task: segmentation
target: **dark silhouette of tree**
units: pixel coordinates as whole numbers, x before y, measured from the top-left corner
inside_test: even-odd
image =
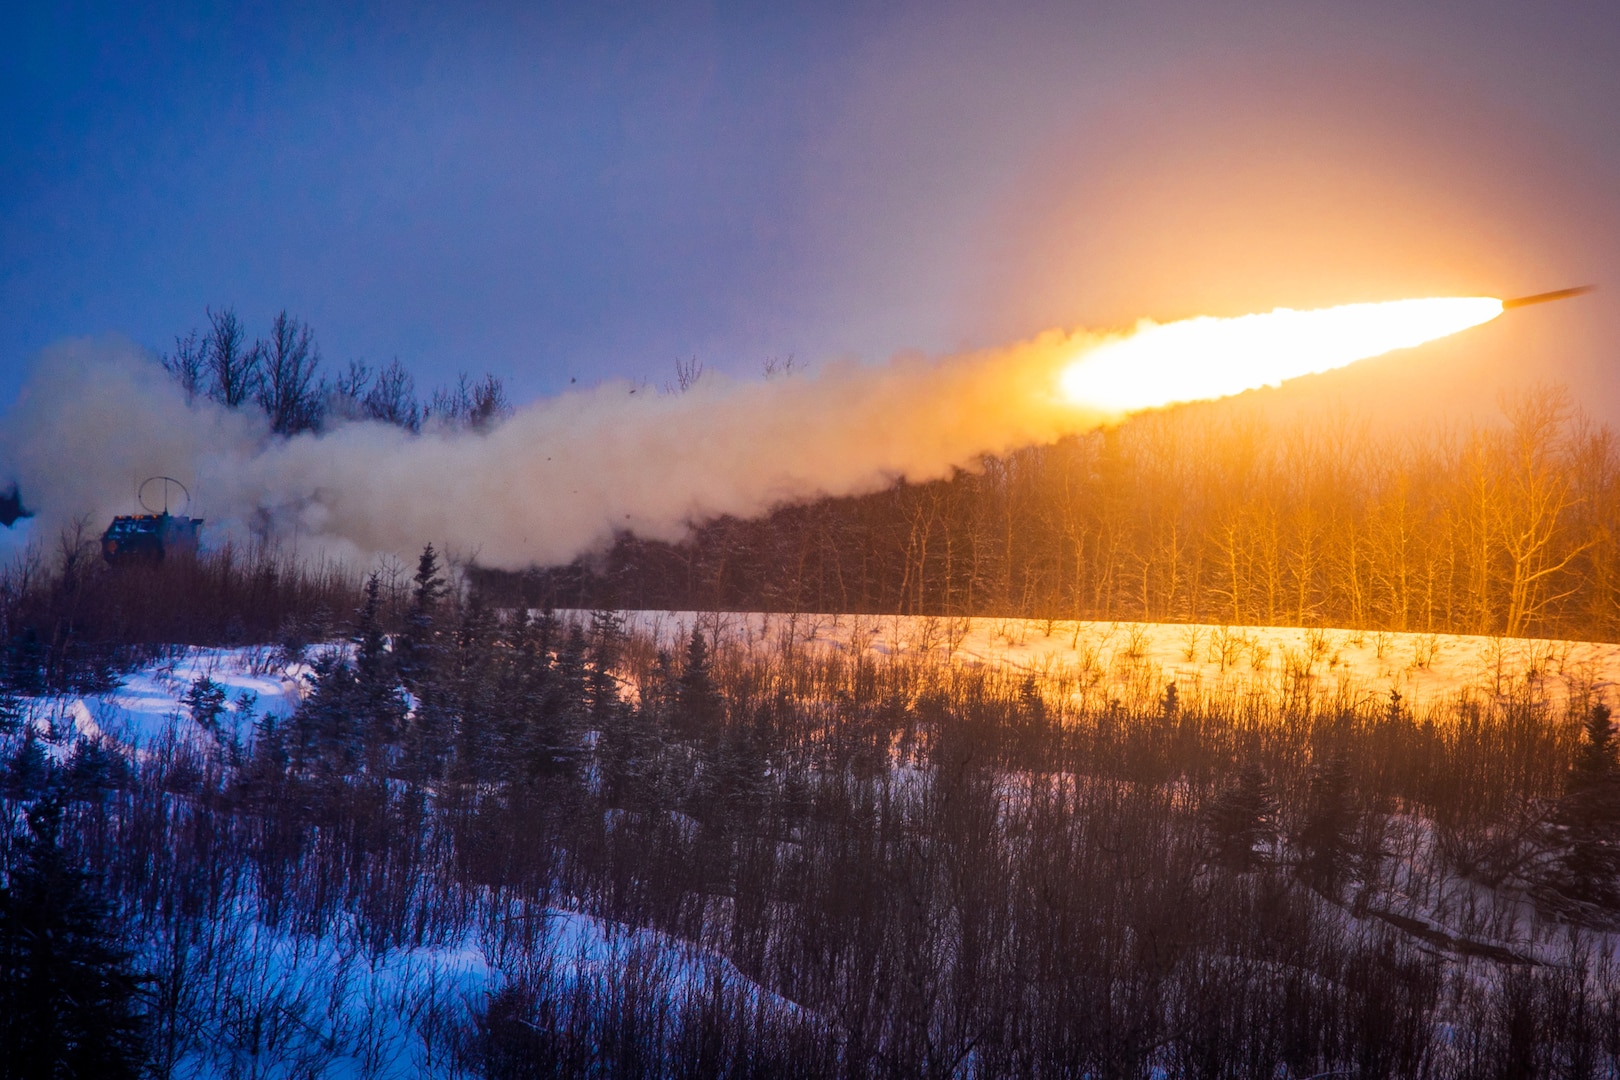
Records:
[[[722,701],[711,673],[708,646],[701,629],[694,627],[689,639],[685,661],[676,685],[675,724],[678,731],[689,737],[711,735],[720,718]]]
[[[127,758],[107,739],[99,737],[78,739],[63,769],[63,782],[65,790],[75,799],[92,799],[106,791],[129,788],[135,778]]]
[[[26,832],[15,840],[5,886],[0,888],[0,1077],[136,1077],[142,1072],[145,1022],[138,1000],[140,980],[130,969],[130,954],[119,946],[120,935],[109,908],[89,874],[75,866],[60,843],[62,806],[55,798],[44,798],[29,809]]]
[[[583,724],[586,718],[589,644],[582,627],[575,623],[570,625],[556,656],[555,707],[560,714],[569,718],[571,723]]]
[[[19,695],[40,695],[45,689],[46,647],[36,627],[30,625],[22,628],[7,641],[4,657],[3,675],[5,688]]]
[[[399,688],[394,662],[381,622],[380,576],[374,572],[368,577],[364,590],[364,602],[356,615],[351,640],[354,651],[355,678],[361,716],[361,733],[368,769],[374,773],[382,772],[389,747],[398,741],[406,710]]]
[[[193,722],[204,731],[214,735],[218,732],[220,718],[226,710],[227,692],[222,686],[205,674],[197,676],[180,699]]]
[[[1553,814],[1553,831],[1558,853],[1549,884],[1566,899],[1613,915],[1620,914],[1620,770],[1611,711],[1606,705],[1596,704],[1588,713],[1567,779],[1565,791]]]
[[[39,797],[49,790],[55,778],[55,767],[41,745],[35,728],[31,724],[24,729],[24,737],[17,745],[6,765],[3,781],[6,794],[12,799],[27,800]]]
[[[587,711],[593,722],[599,725],[610,721],[620,704],[619,688],[613,670],[617,664],[624,634],[622,617],[616,612],[597,610],[592,612],[589,636],[589,651],[585,689]]]
[[[498,731],[496,712],[498,702],[493,617],[478,591],[474,590],[464,604],[456,634],[451,680],[452,696],[450,711],[454,716],[457,772],[461,780],[474,781],[487,777],[494,763],[488,755],[495,747]]]
[[[430,542],[423,548],[413,580],[411,600],[407,613],[405,630],[396,640],[397,664],[400,676],[406,687],[418,695],[437,677],[438,649],[438,630],[436,618],[447,589],[437,553]]]
[[[318,775],[329,779],[348,775],[355,771],[364,754],[364,739],[361,694],[352,666],[340,652],[330,651],[316,656],[311,664],[311,692],[299,705],[293,719],[295,741],[292,751],[292,765],[299,770],[314,768]]]
[[[444,684],[444,661],[438,617],[447,588],[433,544],[427,544],[419,558],[404,632],[396,637],[396,664],[400,679],[417,701],[406,735],[406,767],[414,777],[425,778],[438,775],[452,747],[453,732],[448,689]]]
[[[165,369],[184,392],[189,403],[206,392],[208,377],[208,348],[196,329],[184,336],[176,335],[174,352],[162,355],[161,361]]]
[[[1277,827],[1278,803],[1271,783],[1263,768],[1255,761],[1246,762],[1234,780],[1215,795],[1204,814],[1213,856],[1224,864],[1240,870],[1250,869],[1264,859],[1262,848],[1275,839]]]
[[[1335,751],[1327,754],[1317,762],[1311,773],[1306,808],[1297,839],[1302,856],[1301,869],[1310,882],[1325,893],[1332,894],[1337,892],[1352,849],[1357,816],[1352,780],[1345,754]]]
[[[500,377],[487,373],[482,381],[476,384],[463,372],[453,386],[436,388],[422,411],[422,424],[453,430],[483,431],[499,423],[511,414],[512,409]]]
[[[257,400],[270,422],[272,431],[281,435],[291,435],[317,427],[321,418],[321,386],[316,379],[321,359],[310,327],[282,310],[274,319],[269,336],[260,349],[260,375],[255,393]]]
[[[245,332],[233,309],[225,308],[217,312],[211,309],[207,312],[210,327],[203,341],[204,361],[208,379],[208,396],[228,408],[239,408],[254,397],[261,383],[262,351],[258,344],[247,345]]]
[[[419,430],[421,423],[421,409],[417,399],[414,379],[403,367],[396,358],[379,371],[363,399],[364,414],[372,419],[383,421],[413,432]]]

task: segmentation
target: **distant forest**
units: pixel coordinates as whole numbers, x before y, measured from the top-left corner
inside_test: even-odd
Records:
[[[898,483],[876,494],[786,506],[759,520],[724,518],[701,524],[686,542],[674,545],[623,535],[606,555],[530,575],[476,574],[491,594],[560,606],[1012,616],[1334,626],[1407,631],[1563,636],[1614,641],[1620,633],[1620,449],[1613,432],[1583,418],[1563,389],[1543,386],[1506,403],[1502,421],[1395,434],[1349,419],[1272,424],[1228,405],[1189,407],[1136,417],[1122,425],[993,458],[931,484]]]

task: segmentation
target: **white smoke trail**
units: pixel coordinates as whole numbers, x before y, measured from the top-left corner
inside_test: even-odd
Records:
[[[158,365],[133,346],[78,340],[47,351],[0,430],[0,471],[17,480],[45,535],[76,515],[87,515],[96,531],[115,513],[131,512],[133,484],[147,475],[170,474],[191,485],[213,532],[259,530],[346,555],[407,554],[429,541],[472,554],[483,564],[510,568],[561,562],[606,546],[621,529],[649,538],[678,539],[692,523],[721,514],[753,516],[787,501],[876,491],[902,476],[914,482],[937,478],[982,456],[1052,439],[1100,423],[1102,414],[1059,398],[1057,372],[1093,339],[1054,332],[1016,347],[937,360],[907,355],[882,365],[832,364],[813,374],[755,382],[708,376],[683,395],[661,395],[616,382],[531,403],[491,432],[411,435],[380,423],[351,423],[321,434],[272,439],[258,420],[208,403],[188,404]]]

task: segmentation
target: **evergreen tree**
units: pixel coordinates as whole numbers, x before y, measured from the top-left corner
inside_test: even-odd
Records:
[[[406,771],[416,780],[425,780],[440,774],[449,755],[453,734],[449,703],[444,700],[437,616],[447,590],[436,553],[431,543],[425,546],[418,563],[406,630],[397,641],[397,668],[400,679],[416,698],[416,705],[407,729],[405,741]]]
[[[493,745],[496,725],[495,717],[496,685],[493,651],[493,619],[479,592],[473,590],[464,608],[456,636],[451,685],[453,696],[448,714],[453,722],[455,748],[455,773],[462,781],[476,781],[488,775],[490,763],[487,756]]]
[[[1316,764],[1311,776],[1306,813],[1297,840],[1302,853],[1302,870],[1314,886],[1329,894],[1337,891],[1352,846],[1357,817],[1348,765],[1342,752],[1327,755]]]
[[[570,626],[562,647],[557,651],[554,699],[557,711],[573,725],[583,720],[587,701],[587,665],[588,643],[581,626],[575,624]]]
[[[380,621],[380,582],[378,574],[372,573],[366,582],[363,604],[357,613],[351,639],[354,649],[354,673],[359,701],[361,736],[367,767],[374,774],[383,770],[389,747],[397,741],[406,710],[396,677],[393,662]]]
[[[98,736],[93,738],[81,738],[77,740],[65,770],[67,788],[75,798],[90,798],[106,791],[125,788],[130,784],[132,773],[128,760],[109,742]]]
[[[1260,849],[1275,837],[1278,806],[1271,782],[1257,762],[1248,762],[1240,771],[1235,781],[1220,791],[1212,800],[1204,816],[1213,854],[1217,860],[1236,869],[1249,869],[1264,858]]]
[[[503,683],[496,708],[500,721],[500,743],[504,774],[515,779],[530,780],[572,773],[578,754],[577,739],[560,708],[560,697],[549,651],[556,624],[549,610],[532,619],[526,607],[517,613],[512,632],[513,647],[502,675]]]
[[[29,810],[26,833],[16,839],[6,885],[0,888],[0,1077],[133,1077],[140,1074],[143,1057],[144,1018],[138,1006],[139,979],[130,971],[129,954],[118,946],[119,937],[110,910],[87,873],[73,865],[59,843],[61,805],[55,798],[46,798]]]
[[[651,678],[641,687],[640,700],[641,710],[650,722],[656,725],[669,723],[677,699],[679,679],[672,656],[668,649],[660,648],[656,651]]]
[[[211,735],[217,736],[219,729],[219,719],[226,707],[227,694],[225,688],[206,675],[198,675],[181,698],[193,722],[200,728]]]
[[[624,634],[622,617],[612,611],[592,611],[591,620],[589,662],[586,674],[585,689],[586,707],[593,723],[600,729],[610,723],[620,704],[618,683],[612,672],[617,664]]]
[[[24,737],[7,763],[4,778],[4,791],[11,798],[21,800],[35,799],[46,793],[54,782],[56,769],[40,744],[36,729],[30,724],[24,731]]]
[[[295,743],[292,749],[292,764],[296,770],[314,765],[326,776],[342,776],[354,772],[362,756],[363,744],[360,718],[361,696],[354,672],[345,658],[337,652],[330,652],[313,660],[310,681],[313,690],[299,705],[294,717]]]
[[[676,728],[689,737],[703,735],[711,732],[720,719],[722,702],[719,692],[712,679],[708,647],[701,630],[694,627],[688,645],[686,661],[676,685]]]
[[[1553,815],[1554,834],[1559,850],[1548,885],[1568,900],[1620,914],[1620,763],[1617,759],[1614,728],[1609,707],[1598,703],[1588,714],[1566,782],[1565,792]]]
[[[447,588],[433,544],[428,543],[420,555],[417,570],[413,577],[412,601],[407,614],[407,629],[398,642],[398,672],[408,689],[420,696],[430,689],[437,672],[437,635],[436,618]]]
[[[5,650],[3,668],[0,668],[0,680],[7,691],[17,695],[32,696],[44,693],[46,658],[44,645],[34,627],[28,625],[10,639]]]

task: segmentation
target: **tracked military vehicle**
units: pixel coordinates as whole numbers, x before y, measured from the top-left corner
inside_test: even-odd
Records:
[[[102,536],[102,553],[107,562],[114,566],[158,563],[175,556],[193,556],[198,552],[199,534],[205,519],[172,514],[170,510],[171,490],[184,497],[181,510],[190,509],[190,493],[180,482],[169,477],[153,477],[142,483],[137,491],[137,501],[146,513],[116,516]],[[162,491],[162,507],[159,511],[148,504],[148,496],[156,503],[158,484]]]

